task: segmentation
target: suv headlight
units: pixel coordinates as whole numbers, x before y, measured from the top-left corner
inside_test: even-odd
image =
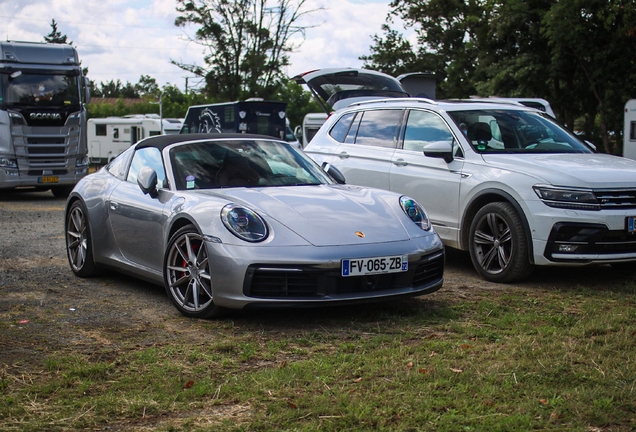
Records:
[[[401,196],[399,200],[400,205],[403,210],[408,217],[417,225],[423,230],[428,231],[431,227],[430,221],[426,213],[422,207],[413,199],[406,196]]]
[[[563,188],[544,185],[537,185],[532,188],[545,205],[556,208],[582,210],[600,210],[600,205],[593,192],[587,189]]]
[[[259,242],[265,240],[268,235],[268,231],[267,226],[262,218],[255,212],[247,208],[232,204],[227,204],[221,211],[221,217],[222,221],[226,227],[232,234],[245,241],[250,242]]]

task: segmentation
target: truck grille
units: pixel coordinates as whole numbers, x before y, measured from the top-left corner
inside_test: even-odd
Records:
[[[43,147],[29,146],[27,148],[27,153],[30,155],[38,155],[61,154],[65,154],[66,149],[62,146],[47,146]]]

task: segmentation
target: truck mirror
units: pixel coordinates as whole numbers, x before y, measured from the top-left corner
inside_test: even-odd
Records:
[[[83,84],[84,91],[84,95],[85,103],[89,103],[91,100],[90,83],[90,79],[89,81],[88,77],[83,77],[84,81],[84,86]]]

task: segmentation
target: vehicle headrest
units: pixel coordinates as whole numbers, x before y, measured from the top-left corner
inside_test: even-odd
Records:
[[[467,132],[467,136],[469,140],[474,141],[490,141],[492,138],[492,133],[489,124],[484,122],[477,122],[469,125]]]

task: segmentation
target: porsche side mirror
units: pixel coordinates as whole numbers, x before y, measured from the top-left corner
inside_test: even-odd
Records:
[[[140,188],[144,194],[149,194],[153,198],[157,197],[158,193],[157,188],[157,175],[154,169],[153,169],[148,166],[144,166],[139,172],[137,178],[137,183]]]
[[[345,184],[345,178],[344,176],[337,168],[326,162],[323,162],[321,166],[324,171],[334,180],[339,184]]]

